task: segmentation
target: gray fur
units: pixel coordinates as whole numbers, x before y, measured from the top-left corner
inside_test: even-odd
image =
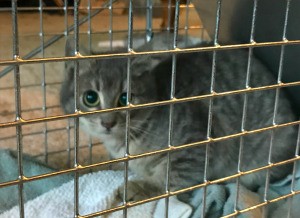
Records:
[[[92,110],[118,107],[117,100],[120,94],[126,90],[127,59],[103,59],[88,61],[84,60],[79,62],[80,68],[80,110],[85,111],[91,110],[83,105],[81,98],[84,91],[91,89],[96,90],[99,94],[101,104]],[[169,99],[170,93],[171,71],[172,61],[170,56],[162,57],[140,57],[132,59],[131,63],[132,81],[132,104],[136,104],[160,101]],[[161,106],[144,109],[131,110],[130,135],[130,154],[139,154],[168,147],[168,130],[169,106]],[[176,88],[176,98],[206,94],[210,92],[212,64],[212,52],[197,53],[177,55]],[[207,131],[209,100],[205,100],[176,104],[173,115],[174,127],[171,144],[175,146],[206,139]],[[125,112],[104,113],[80,118],[83,128],[88,133],[100,138],[113,158],[123,157],[125,152]],[[171,176],[170,182],[172,190],[188,187],[203,182],[205,159],[205,144],[171,153]],[[215,85],[215,92],[221,92],[245,88],[248,54],[247,50],[229,50],[217,52],[217,63]],[[240,132],[242,116],[244,94],[214,98],[212,130],[212,137],[219,137]],[[212,180],[235,174],[237,170],[240,138],[210,144],[209,155],[208,179]],[[248,104],[245,130],[251,130],[272,125],[276,90],[255,92],[248,94]],[[241,170],[248,170],[267,165],[271,131],[253,135],[245,136]],[[133,160],[129,162],[129,168],[149,184],[153,185],[163,190],[165,184],[167,159],[165,154]],[[275,130],[272,154],[272,162],[278,162],[290,158],[294,155],[297,131],[296,127],[288,127]],[[73,62],[66,63],[66,79],[62,87],[61,96],[61,103],[66,113],[73,113],[74,107]],[[276,84],[276,81],[266,67],[253,57],[252,61],[250,87],[258,87],[263,85]],[[276,123],[282,123],[297,120],[292,108],[283,90],[280,91],[279,104]],[[253,189],[265,183],[266,171],[260,172],[241,177],[242,184]],[[277,180],[289,173],[290,165],[285,165],[271,170],[271,181]],[[101,121],[106,122],[118,122],[109,132],[101,125]],[[70,46],[67,46],[67,54],[71,53]]]

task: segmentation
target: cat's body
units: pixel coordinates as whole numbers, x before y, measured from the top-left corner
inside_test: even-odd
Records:
[[[127,59],[101,59],[103,60],[80,61],[80,110],[85,111],[118,107],[121,93],[126,93],[126,87]],[[168,100],[170,96],[171,70],[172,62],[171,56],[160,60],[144,57],[132,58],[131,67],[132,84],[131,91],[133,93],[131,103],[136,104]],[[169,105],[132,110],[130,114],[130,132],[129,149],[131,155],[168,148]],[[212,65],[212,52],[197,53],[177,55],[176,83],[175,97],[179,98],[210,93]],[[190,143],[207,139],[207,131],[209,99],[187,102],[174,105],[172,142],[174,146]],[[113,158],[123,157],[125,153],[125,112],[113,112],[115,113],[99,114],[80,118],[85,130],[89,133],[100,138]],[[171,175],[170,180],[171,190],[188,187],[203,182],[205,159],[205,145],[201,145],[171,153]],[[248,57],[248,50],[230,50],[217,53],[217,63],[214,92],[230,91],[245,88]],[[244,98],[243,94],[214,98],[213,107],[211,138],[215,138],[237,133],[241,131]],[[240,138],[236,138],[210,144],[207,179],[212,180],[235,174],[237,172]],[[266,91],[248,93],[248,103],[244,129],[251,130],[271,126],[273,116],[276,90]],[[242,157],[241,171],[244,171],[267,165],[270,141],[271,131],[245,136]],[[160,154],[129,161],[129,168],[147,183],[163,189],[166,179],[166,172],[167,158],[166,154]],[[295,127],[280,128],[274,131],[272,156],[271,161],[275,163],[290,158],[294,156],[297,132]],[[73,63],[66,64],[67,76],[62,88],[61,99],[65,112],[71,114],[74,110],[74,102]],[[277,83],[270,72],[257,60],[253,57],[251,69],[250,87],[256,87]],[[296,120],[290,104],[282,90],[279,99],[276,123],[282,123]],[[266,170],[256,173],[241,177],[241,182],[250,188],[254,188],[265,183]],[[90,108],[86,106],[83,99],[87,90],[93,90],[98,94],[99,102],[95,107]],[[290,166],[285,165],[271,170],[271,181],[281,178],[289,172]],[[71,55],[70,50],[66,54]]]

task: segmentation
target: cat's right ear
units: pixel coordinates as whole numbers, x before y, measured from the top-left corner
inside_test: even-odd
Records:
[[[67,39],[65,47],[65,56],[67,57],[71,57],[75,55],[74,42],[74,37],[70,36]],[[74,61],[66,61],[65,64],[65,80],[68,81],[72,80],[74,76]]]
[[[75,42],[74,37],[75,36],[72,35],[68,36],[68,37],[66,41],[65,50],[65,56],[67,57],[71,56],[75,56]],[[79,45],[79,52],[83,55],[89,55],[94,52],[91,51],[88,51],[86,47],[84,45],[80,44]]]
[[[72,57],[76,55],[75,52],[75,42],[74,37],[73,35],[69,35],[66,41],[65,50],[65,56],[68,57]],[[74,75],[74,68],[75,62],[73,61],[68,61],[64,63],[66,64],[65,65],[66,79],[68,80],[73,79]],[[84,55],[88,55],[88,53],[84,47],[82,46],[80,46],[80,53]]]
[[[75,54],[74,38],[73,36],[69,36],[66,41],[65,50],[65,56],[74,56]]]

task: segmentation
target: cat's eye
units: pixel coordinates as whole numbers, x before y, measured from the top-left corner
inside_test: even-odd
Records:
[[[127,93],[125,92],[121,94],[119,98],[118,104],[120,105],[118,106],[126,106],[127,104]]]
[[[92,90],[87,90],[89,91],[85,91],[83,95],[83,102],[86,106],[91,108],[93,107],[97,107],[99,105],[100,101],[99,97],[97,92]]]
[[[121,94],[119,98],[118,105],[121,106],[126,106],[127,104],[127,93],[125,92]]]

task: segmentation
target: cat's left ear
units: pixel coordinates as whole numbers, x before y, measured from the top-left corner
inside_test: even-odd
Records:
[[[162,55],[141,55],[143,56],[136,57],[132,59],[131,65],[132,67],[135,71],[135,75],[140,76],[145,73],[148,72],[148,73],[152,71],[155,67],[165,59],[166,59],[166,55],[164,58]]]
[[[75,55],[75,47],[74,36],[69,36],[66,42],[65,49],[65,56],[67,57],[71,57]],[[74,71],[74,61],[66,61],[65,64],[66,80],[71,80],[73,79]],[[96,61],[94,60],[80,60],[79,62],[80,68],[86,71],[92,67],[92,64]],[[93,53],[87,51],[87,50],[84,46],[80,45],[80,49],[79,50],[82,55],[89,55]]]
[[[65,50],[65,56],[74,56],[75,54],[75,45],[74,36],[70,35],[70,37],[69,35],[66,41]],[[90,55],[94,52],[89,52],[87,49],[87,48],[80,44],[79,47],[79,52],[83,55]]]

